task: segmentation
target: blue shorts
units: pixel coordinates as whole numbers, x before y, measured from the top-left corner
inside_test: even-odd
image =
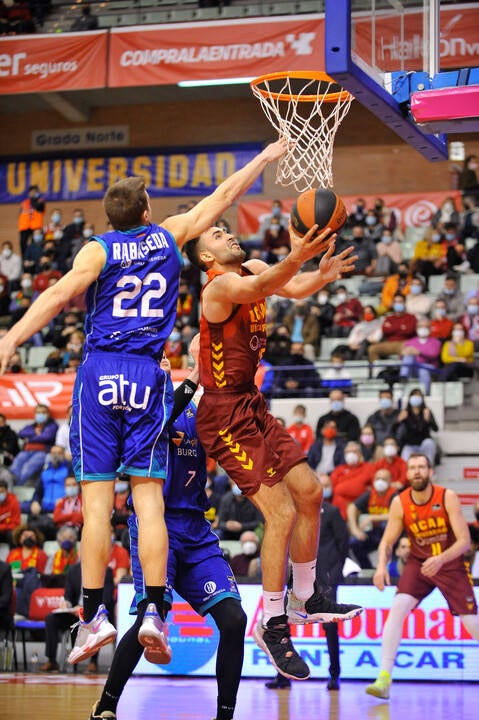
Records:
[[[168,455],[168,434],[165,429],[173,404],[173,388],[170,378],[153,358],[105,352],[94,352],[87,355],[77,372],[72,399],[72,418],[70,432],[70,440],[73,470],[78,481],[89,480],[113,480],[119,472],[142,477],[165,478]]]
[[[241,599],[233,573],[223,555],[218,543],[218,538],[212,530],[209,522],[199,513],[188,513],[183,511],[176,513],[167,513],[165,518],[168,531],[169,545],[167,572],[167,588],[164,600],[172,606],[172,587],[184,598],[199,615],[204,616],[215,604],[227,598]],[[131,566],[135,590],[135,595],[129,614],[135,614],[138,603],[146,598],[144,578],[138,556],[138,529],[135,514],[129,517]]]

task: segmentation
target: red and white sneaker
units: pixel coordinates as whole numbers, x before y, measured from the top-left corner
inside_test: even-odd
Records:
[[[107,611],[104,604],[99,607],[93,619],[87,623],[83,621],[83,609],[80,610],[79,628],[74,646],[68,657],[68,663],[75,664],[89,658],[97,652],[99,648],[113,641],[116,637],[117,632],[114,626],[109,622]]]
[[[158,612],[154,603],[149,603],[146,610],[138,636],[139,643],[145,647],[144,655],[146,660],[154,664],[167,664],[171,661],[172,655],[172,650],[168,643],[168,627],[166,621],[162,620]]]

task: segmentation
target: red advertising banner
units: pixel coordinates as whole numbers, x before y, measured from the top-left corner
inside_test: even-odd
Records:
[[[8,420],[26,420],[33,419],[36,404],[44,404],[48,406],[54,418],[61,419],[66,417],[68,407],[71,402],[72,392],[75,379],[75,374],[28,374],[7,374],[0,377],[0,413],[4,414]],[[180,370],[172,370],[171,376],[174,383],[179,383],[187,377],[189,370]]]
[[[446,191],[423,193],[385,194],[381,195],[386,207],[394,211],[398,224],[403,230],[407,227],[420,227],[428,225],[432,217],[446,197],[455,197],[458,210],[461,206],[459,199],[462,195],[458,191]],[[262,219],[271,214],[271,201],[264,200],[239,202],[238,207],[238,235],[245,237],[257,234]],[[349,214],[353,209],[358,196],[342,196]],[[291,210],[295,197],[282,200],[283,210],[286,214]],[[373,207],[377,195],[362,195],[367,207]]]
[[[148,27],[131,27],[112,30],[110,40],[109,69],[108,83],[109,87],[141,86],[159,84],[173,84],[180,81],[238,77],[253,77],[280,70],[324,69],[324,16],[300,16],[257,18],[252,19],[174,24]]]
[[[101,88],[106,86],[107,51],[108,32],[104,31],[95,31],[63,34],[26,35],[10,37],[1,37],[0,42],[0,94],[51,92],[56,91]]]

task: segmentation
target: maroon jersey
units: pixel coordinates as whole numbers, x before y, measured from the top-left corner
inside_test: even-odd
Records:
[[[253,385],[257,367],[264,353],[266,345],[266,301],[262,299],[253,303],[234,306],[231,315],[222,323],[209,323],[202,312],[200,323],[200,382],[206,390],[229,390]],[[208,282],[203,289],[218,275],[223,273],[211,270],[207,272]],[[252,275],[248,268],[242,267],[242,275]]]
[[[416,504],[412,497],[412,489],[409,488],[400,493],[399,497],[404,511],[404,523],[411,545],[410,555],[419,560],[424,560],[434,555],[439,555],[452,545],[456,539],[450,524],[449,517],[444,502],[445,488],[437,485],[432,485],[433,492],[429,501],[422,505]],[[457,559],[462,563],[462,558]]]

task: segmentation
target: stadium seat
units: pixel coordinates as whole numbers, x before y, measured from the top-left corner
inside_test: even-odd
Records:
[[[29,369],[33,370],[37,370],[45,367],[45,363],[48,355],[56,349],[53,345],[45,345],[43,346],[32,346],[28,353],[28,358],[27,365]]]

